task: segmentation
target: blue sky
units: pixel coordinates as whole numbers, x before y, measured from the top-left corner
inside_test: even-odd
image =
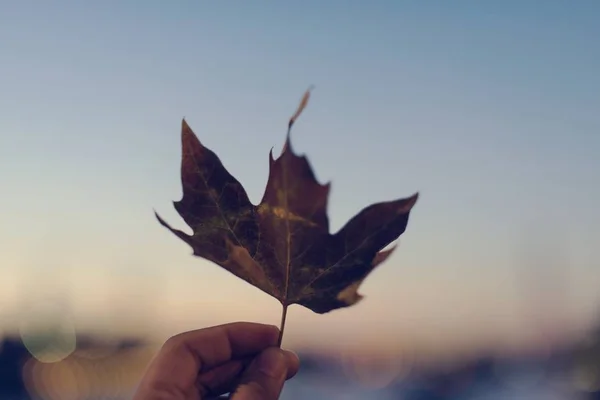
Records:
[[[177,227],[185,227],[170,204],[179,197],[180,121],[184,116],[204,144],[218,153],[228,170],[243,183],[253,201],[259,201],[266,181],[270,147],[281,148],[287,121],[307,86],[316,85],[311,101],[292,132],[295,150],[307,153],[320,181],[333,181],[329,212],[333,231],[369,203],[421,193],[398,252],[363,284],[364,303],[320,317],[298,308],[290,311],[289,340],[310,341],[308,325],[317,324],[323,336],[339,341],[341,326],[349,342],[375,340],[374,330],[396,342],[467,346],[475,340],[520,342],[537,339],[535,316],[560,329],[579,329],[600,313],[598,240],[600,236],[600,73],[600,2],[583,0],[576,2],[375,1],[237,2],[157,1],[55,2],[9,1],[2,3],[0,18],[0,168],[2,180],[0,267],[6,270],[0,302],[22,311],[40,301],[68,301],[78,326],[110,327],[135,311],[136,318],[126,318],[132,328],[176,331],[239,318],[278,323],[278,303],[214,266],[192,257],[188,248],[155,222],[153,208]]]

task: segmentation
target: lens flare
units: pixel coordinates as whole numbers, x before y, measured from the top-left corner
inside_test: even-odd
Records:
[[[33,307],[25,313],[19,329],[22,342],[32,356],[44,363],[54,363],[62,360],[69,356],[76,348],[76,333],[72,321],[58,306],[47,303],[41,303]]]

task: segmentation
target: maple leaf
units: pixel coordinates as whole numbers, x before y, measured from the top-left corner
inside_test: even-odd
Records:
[[[272,150],[269,155],[269,177],[263,197],[258,205],[252,204],[243,186],[226,169],[217,155],[202,144],[184,119],[181,132],[182,148],[181,176],[183,191],[182,199],[173,206],[193,232],[191,235],[173,228],[156,213],[160,223],[192,247],[194,255],[211,261],[279,300],[283,306],[281,329],[282,335],[288,305],[299,304],[321,314],[336,309],[356,304],[363,297],[356,291],[370,272],[389,257],[395,248],[382,250],[405,232],[411,210],[418,198],[418,193],[406,198],[371,205],[363,209],[335,234],[330,234],[327,207],[330,184],[319,184],[305,155],[295,154],[290,143],[290,131],[294,122],[306,105],[310,91],[307,91],[293,117],[289,121],[286,141],[280,156],[274,160]]]

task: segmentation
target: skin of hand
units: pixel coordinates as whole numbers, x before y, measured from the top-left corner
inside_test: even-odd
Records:
[[[133,400],[205,400],[223,398],[218,396],[231,392],[230,400],[272,400],[279,399],[285,380],[292,378],[299,370],[299,360],[296,354],[276,347],[280,329],[274,326],[245,322],[238,322],[182,333],[167,340],[150,364],[138,387]]]

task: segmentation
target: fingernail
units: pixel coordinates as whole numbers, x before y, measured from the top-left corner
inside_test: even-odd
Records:
[[[278,378],[282,373],[284,365],[284,356],[280,349],[276,348],[269,348],[260,354],[257,360],[257,366],[260,371],[265,374],[269,376],[274,378]]]

